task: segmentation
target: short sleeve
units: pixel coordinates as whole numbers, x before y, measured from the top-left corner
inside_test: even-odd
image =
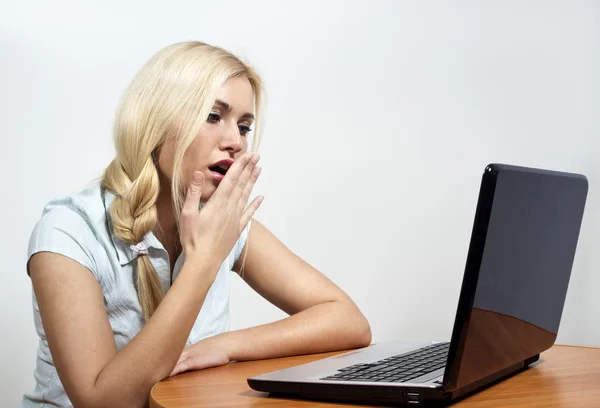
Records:
[[[244,229],[240,235],[240,237],[236,243],[234,248],[233,251],[234,259],[232,264],[235,265],[238,261],[244,249],[245,244],[246,244],[251,226],[252,221],[250,221],[245,229]]]
[[[67,257],[81,264],[95,274],[96,269],[93,254],[93,248],[97,245],[97,241],[91,229],[82,216],[76,211],[72,209],[64,207],[57,207],[43,214],[41,218],[34,227],[29,242],[27,259],[28,264],[33,255],[40,252],[53,252]],[[27,267],[27,272],[29,275],[29,267]]]

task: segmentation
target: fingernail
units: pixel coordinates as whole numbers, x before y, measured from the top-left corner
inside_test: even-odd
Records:
[[[195,171],[193,175],[193,182],[196,184],[200,184],[203,180],[203,174],[199,171]]]

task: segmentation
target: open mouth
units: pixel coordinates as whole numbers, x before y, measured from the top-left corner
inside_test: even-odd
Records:
[[[233,163],[234,161],[231,159],[226,159],[218,162],[210,166],[209,165],[209,170],[213,173],[220,174],[218,175],[224,176],[227,172]]]
[[[225,175],[228,169],[229,168],[227,168],[220,166],[212,166],[208,168],[210,171],[218,173],[222,175]]]

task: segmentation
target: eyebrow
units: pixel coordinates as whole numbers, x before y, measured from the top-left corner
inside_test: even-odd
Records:
[[[231,111],[231,105],[221,100],[217,99],[214,104],[217,105],[223,109],[227,111]],[[246,113],[241,116],[241,119],[249,119],[254,120],[255,118],[253,114],[251,113]]]

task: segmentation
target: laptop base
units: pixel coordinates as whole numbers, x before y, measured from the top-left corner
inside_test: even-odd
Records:
[[[287,382],[276,383],[254,379],[248,381],[251,388],[257,391],[266,392],[273,398],[310,400],[387,406],[414,406],[425,405],[435,407],[443,407],[469,397],[475,392],[479,392],[526,370],[539,359],[539,354],[527,360],[516,364],[466,387],[449,394],[443,392],[442,388],[416,387],[401,384],[376,386],[372,385],[348,384],[315,383]]]
[[[399,385],[393,386],[379,386],[354,384],[343,385],[322,383],[324,384],[280,383],[267,385],[268,391],[261,386],[260,381],[253,381],[251,386],[254,390],[268,392],[270,397],[278,398],[336,402],[345,403],[377,405],[390,406],[407,405],[412,406],[421,405],[425,403],[443,407],[449,400],[450,396],[444,395],[441,387],[436,389],[426,388],[412,388]]]

